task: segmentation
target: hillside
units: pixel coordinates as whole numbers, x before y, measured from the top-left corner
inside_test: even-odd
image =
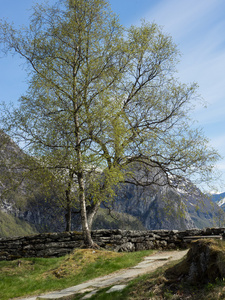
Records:
[[[27,222],[16,217],[10,214],[4,212],[0,210],[0,237],[6,237],[19,236],[23,236],[38,233],[36,229]]]
[[[225,211],[225,193],[221,193],[217,194],[214,194],[210,195],[211,198],[214,203],[215,203]]]
[[[144,230],[146,229],[140,220],[136,217],[126,213],[119,212],[113,211],[109,214],[109,210],[101,208],[100,208],[94,220],[93,224],[92,229],[95,230],[103,228],[112,229],[133,230]]]
[[[0,211],[2,215],[0,227],[0,234],[5,236],[16,235],[23,232],[29,234],[33,232],[39,232],[51,230],[56,231],[62,228],[62,222],[60,222],[60,218],[55,217],[59,210],[56,199],[53,199],[53,193],[46,193],[40,182],[31,175],[30,177],[25,176],[25,172],[27,165],[31,161],[30,157],[21,150],[7,135],[0,131]],[[14,231],[9,228],[15,228],[15,223],[18,229]]]

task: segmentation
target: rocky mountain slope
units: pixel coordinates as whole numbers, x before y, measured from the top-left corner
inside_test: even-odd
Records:
[[[140,229],[183,229],[209,227],[218,225],[222,225],[222,220],[225,219],[225,213],[213,202],[188,180],[183,180],[176,189],[166,186],[162,187],[156,186],[152,186],[144,188],[129,184],[122,185],[117,192],[117,196],[114,203],[107,209],[108,204],[102,207],[96,217],[93,225],[93,229],[104,228]],[[41,185],[35,178],[23,179],[23,173],[27,157],[21,149],[10,139],[0,131],[0,212],[4,214],[12,217],[9,222],[14,223],[23,230],[27,227],[27,233],[36,232],[61,231],[65,231],[65,212],[59,204],[57,197],[57,191],[54,189],[46,194]],[[7,235],[4,218],[0,216],[0,236]],[[79,229],[79,219],[77,215],[73,215],[73,221],[72,230]],[[11,236],[12,231],[8,230]]]
[[[218,194],[214,194],[210,195],[212,201],[215,203],[225,211],[225,193],[220,193]]]
[[[221,193],[213,194],[210,195],[212,201],[216,203],[217,203],[223,199],[225,198],[225,192]]]
[[[13,216],[10,220],[23,230],[29,227],[28,233],[35,232],[40,232],[48,230],[51,226],[51,230],[55,231],[60,230],[63,224],[60,217],[56,219],[56,212],[59,212],[59,208],[54,198],[54,193],[45,193],[40,183],[37,179],[26,177],[24,173],[26,169],[29,158],[10,138],[1,131],[0,132],[0,212]],[[0,222],[0,232],[3,231],[4,223],[5,218],[1,218],[2,222]],[[18,222],[18,220],[24,221],[22,223]],[[4,230],[5,234],[6,236],[6,230]]]
[[[121,188],[113,207],[116,211],[124,212],[133,215],[139,219],[147,229],[176,229],[180,230],[194,228],[200,228],[216,226],[221,226],[225,219],[225,214],[208,196],[204,194],[194,185],[189,180],[184,180],[176,189],[168,186],[162,187],[152,186],[144,188],[131,185],[127,185]]]

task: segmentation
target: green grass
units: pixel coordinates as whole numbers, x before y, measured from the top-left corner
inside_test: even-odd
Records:
[[[71,254],[60,258],[34,258],[17,260],[9,262],[4,261],[0,262],[0,300],[7,300],[11,298],[33,295],[37,295],[49,291],[63,289],[83,282],[96,277],[108,274],[117,270],[135,265],[142,260],[144,256],[149,255],[152,251],[144,251],[128,253],[118,253],[107,251],[78,249]]]
[[[90,298],[92,300],[135,300],[160,299],[183,300],[187,299],[198,300],[202,299],[207,300],[225,300],[225,278],[216,278],[213,282],[203,283],[199,282],[193,283],[188,283],[182,276],[176,277],[171,277],[171,273],[167,270],[175,269],[179,269],[180,261],[174,261],[158,269],[154,272],[136,278],[130,282],[124,290],[108,294],[109,287],[99,290],[95,295]],[[225,251],[225,245],[224,241],[213,241],[212,248],[213,251]],[[72,300],[77,300],[82,298],[82,295],[78,295]],[[225,262],[222,262],[225,266]]]
[[[214,283],[209,283],[202,286],[197,287],[183,284],[179,285],[178,284],[174,290],[174,282],[172,285],[165,280],[164,274],[167,268],[172,266],[177,263],[175,262],[163,267],[152,273],[143,275],[131,281],[124,290],[111,293],[107,293],[110,287],[105,288],[98,291],[95,295],[90,298],[90,300],[141,300],[154,299],[186,300],[184,299],[199,300],[203,299],[206,300],[220,300],[225,299],[225,281],[219,281],[219,280]],[[73,298],[73,300],[79,300],[85,295],[78,295]]]
[[[94,220],[92,228],[94,229],[105,228],[113,229],[132,230],[145,230],[147,229],[143,226],[142,222],[135,217],[128,214],[124,213],[117,212],[112,210],[112,217],[109,213],[108,209],[106,209],[100,208],[94,219]]]
[[[37,232],[30,224],[11,215],[0,211],[0,237],[5,237],[22,236],[37,233]]]

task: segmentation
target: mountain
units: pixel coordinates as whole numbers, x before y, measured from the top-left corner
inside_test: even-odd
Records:
[[[109,212],[109,210],[108,209],[100,208],[96,216],[95,216],[92,228],[94,230],[105,228],[110,229],[134,230],[144,230],[146,229],[140,220],[136,217],[129,214],[113,211]]]
[[[211,199],[213,202],[217,203],[224,199],[225,197],[225,191],[224,193],[214,194],[210,195]]]
[[[183,179],[176,188],[168,186],[159,186],[153,185],[145,188],[131,184],[124,184],[117,188],[115,201],[111,204],[106,202],[99,211],[93,223],[93,229],[107,228],[136,229],[177,229],[182,230],[184,229],[220,226],[225,218],[225,213],[193,184],[188,179]],[[65,230],[65,211],[60,204],[57,198],[57,184],[53,186],[51,191],[46,192],[37,178],[23,178],[23,172],[26,167],[26,163],[30,158],[6,135],[0,130],[0,236],[26,234],[38,232],[57,232]],[[80,222],[78,216],[73,214],[73,219],[72,230],[80,229]],[[140,168],[136,168],[136,172],[141,172]],[[6,225],[11,223],[11,227]],[[18,231],[13,229],[16,227]]]
[[[194,185],[188,180],[184,179],[180,183],[177,188],[166,186],[161,187],[157,186],[142,187],[129,184],[120,188],[116,201],[112,205],[114,210],[130,214],[141,220],[146,229],[176,229],[181,230],[195,228],[200,228],[216,226],[220,226],[225,218],[225,214],[208,196],[204,194]]]
[[[42,187],[40,182],[32,177],[24,179],[23,172],[30,159],[18,146],[15,142],[10,139],[4,132],[0,131],[0,236],[25,235],[40,232],[59,232],[65,230],[65,212],[57,198],[57,191],[54,186],[50,192],[45,192]],[[101,208],[95,218],[93,225],[93,229],[104,228],[110,228],[135,229],[143,230],[145,229],[141,222],[136,218],[132,216],[115,212],[112,218],[107,209]],[[78,215],[73,215],[72,230],[80,229],[80,221]]]
[[[62,231],[64,220],[60,217],[56,219],[56,215],[62,215],[62,211],[57,201],[56,193],[54,190],[46,192],[39,181],[31,175],[30,177],[24,176],[24,172],[32,160],[29,156],[22,151],[17,144],[8,137],[4,132],[0,131],[0,212],[11,216],[10,220],[17,225],[20,230],[27,228],[27,235],[32,232],[57,231]],[[0,237],[3,230],[6,236],[6,230],[2,229],[7,227],[4,223],[5,218],[1,218],[0,227]]]
[[[214,194],[210,195],[212,201],[215,203],[225,211],[225,191],[224,193]]]

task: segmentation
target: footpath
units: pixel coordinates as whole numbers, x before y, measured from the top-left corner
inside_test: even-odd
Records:
[[[145,257],[144,260],[137,265],[133,267],[115,272],[108,275],[96,278],[75,286],[58,291],[52,292],[42,295],[25,298],[17,298],[17,300],[59,300],[57,299],[66,300],[71,300],[77,294],[84,294],[83,300],[91,298],[97,291],[103,288],[107,287],[111,287],[108,292],[108,293],[121,290],[125,288],[129,281],[138,276],[155,271],[158,268],[171,261],[178,260],[184,257],[188,250],[182,251],[164,251]]]

